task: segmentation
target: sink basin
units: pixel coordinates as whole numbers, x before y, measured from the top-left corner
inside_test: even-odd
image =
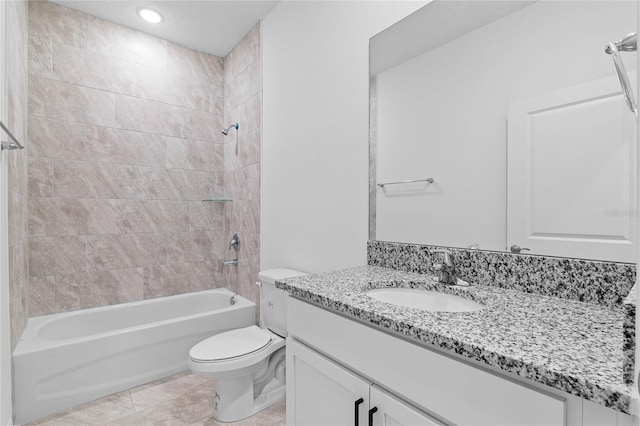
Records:
[[[445,312],[469,312],[478,311],[485,306],[476,302],[459,296],[427,290],[403,288],[385,288],[370,290],[365,292],[366,295],[376,300],[400,306],[430,311]]]

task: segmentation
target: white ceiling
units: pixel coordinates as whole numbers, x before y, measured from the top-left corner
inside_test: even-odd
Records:
[[[129,27],[148,33],[193,49],[225,57],[232,49],[253,26],[273,9],[278,1],[212,0],[207,1],[179,0],[86,0],[82,1],[72,0],[51,0],[56,3]],[[135,10],[141,7],[147,7],[157,11],[163,15],[164,21],[159,24],[148,23],[139,18]]]
[[[375,75],[444,44],[472,31],[528,6],[536,2],[529,0],[499,0],[491,2],[485,1],[433,1],[370,39],[370,75]]]

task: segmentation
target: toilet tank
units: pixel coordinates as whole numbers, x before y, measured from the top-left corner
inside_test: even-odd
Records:
[[[260,283],[260,311],[261,327],[266,328],[283,337],[287,337],[286,314],[287,309],[286,307],[287,293],[275,287],[275,281],[283,279],[306,275],[308,274],[302,272],[284,268],[279,268],[260,272],[258,276]]]

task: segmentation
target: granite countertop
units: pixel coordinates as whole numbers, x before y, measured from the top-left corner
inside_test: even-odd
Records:
[[[482,285],[469,287],[447,286],[434,281],[430,276],[371,266],[364,266],[276,281],[276,286],[292,295],[420,342],[451,352],[629,414],[637,412],[638,401],[633,395],[633,388],[623,383],[623,331],[624,309],[604,306]],[[462,296],[486,305],[481,311],[461,313],[433,312],[401,307],[375,300],[364,294],[366,290],[385,287],[404,287],[430,289]]]

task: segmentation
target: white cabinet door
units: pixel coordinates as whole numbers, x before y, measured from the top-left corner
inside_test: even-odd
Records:
[[[366,426],[369,403],[369,390],[371,383],[364,380],[310,349],[289,338],[287,344],[287,425],[298,426],[316,425],[320,426],[347,425]]]
[[[374,426],[416,426],[420,425],[431,426],[443,426],[443,424],[422,412],[412,407],[383,391],[374,385],[370,390],[370,400],[373,423]]]
[[[611,77],[514,102],[508,105],[508,181],[507,248],[514,244],[531,249],[531,253],[631,262],[635,262],[637,206],[636,193],[636,119],[626,106],[617,77]],[[635,73],[629,78],[635,82]]]

